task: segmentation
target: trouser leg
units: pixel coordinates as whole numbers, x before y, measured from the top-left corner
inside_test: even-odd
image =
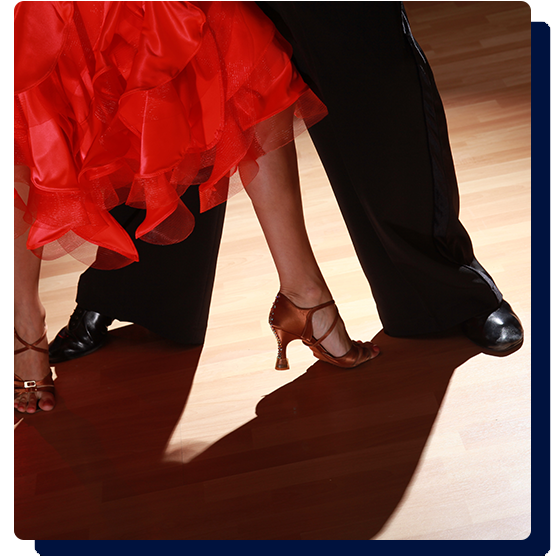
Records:
[[[386,333],[401,336],[437,331],[456,325],[477,314],[491,311],[498,307],[502,297],[493,281],[475,259],[470,238],[458,219],[459,197],[443,109],[430,69],[407,31],[405,18],[399,2],[312,2],[272,2],[263,7],[294,47],[294,60],[305,78],[327,105],[329,117],[309,130],[327,173],[377,304]]]
[[[225,211],[225,203],[204,213],[199,213],[198,189],[191,186],[181,198],[195,217],[196,226],[190,236],[181,243],[167,246],[153,245],[136,239],[135,243],[139,254],[139,262],[131,264],[121,269],[107,271],[90,268],[80,276],[76,301],[83,308],[120,320],[138,324],[166,338],[185,344],[202,344],[205,336]],[[134,239],[134,232],[143,219],[144,212],[123,206],[114,209],[114,215]]]

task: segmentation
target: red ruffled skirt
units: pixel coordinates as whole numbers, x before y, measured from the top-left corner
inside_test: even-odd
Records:
[[[297,74],[290,61],[291,48],[257,7],[249,2],[22,2],[15,7],[15,181],[16,236],[30,228],[27,247],[49,260],[70,252],[81,261],[102,268],[116,268],[139,259],[132,240],[108,211],[121,203],[146,210],[145,219],[136,232],[138,238],[158,245],[183,241],[194,228],[194,218],[179,198],[190,185],[199,185],[201,211],[217,206],[255,177],[260,156],[290,142],[297,133],[321,119],[327,110]]]

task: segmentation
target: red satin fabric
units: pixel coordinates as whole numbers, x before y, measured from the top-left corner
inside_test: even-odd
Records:
[[[112,269],[139,259],[132,240],[108,212],[120,203],[146,209],[146,217],[135,235],[146,241],[163,245],[184,240],[194,228],[194,218],[179,198],[190,185],[199,184],[202,211],[221,203],[256,176],[259,157],[291,141],[296,133],[322,119],[327,110],[305,84],[290,63],[291,49],[269,21],[251,2],[21,2],[15,9],[15,90],[16,236],[31,225],[27,247],[51,259],[69,252],[89,265],[87,247],[99,247],[93,266]]]

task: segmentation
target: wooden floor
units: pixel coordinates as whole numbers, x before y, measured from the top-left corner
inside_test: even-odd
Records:
[[[56,367],[59,406],[54,413],[26,417],[15,431],[15,534],[21,539],[204,539],[511,540],[527,538],[531,530],[530,489],[531,332],[530,267],[530,12],[523,2],[409,2],[407,6],[414,33],[431,62],[446,108],[461,194],[461,217],[472,238],[476,252],[524,323],[526,339],[520,350],[505,357],[490,356],[456,333],[442,339],[394,339],[385,335],[329,186],[308,136],[298,139],[306,215],[314,249],[352,337],[374,337],[384,353],[378,359],[350,373],[315,361],[309,351],[297,342],[290,345],[291,370],[274,371],[275,343],[266,318],[277,287],[276,273],[246,195],[242,192],[229,202],[205,348],[180,348],[132,325],[115,324],[110,343],[97,354]],[[52,338],[74,309],[75,286],[82,267],[71,260],[44,265],[42,288]]]

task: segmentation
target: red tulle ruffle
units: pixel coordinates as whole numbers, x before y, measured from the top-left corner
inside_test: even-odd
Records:
[[[217,206],[255,177],[261,156],[290,142],[295,134],[319,121],[327,112],[290,63],[291,49],[269,20],[250,2],[21,2],[15,9],[15,190],[16,236],[30,227],[27,246],[49,260],[70,252],[78,259],[101,268],[115,268],[139,259],[133,242],[108,211],[122,203],[147,211],[136,237],[158,245],[183,241],[194,228],[194,218],[179,198],[190,185],[200,185],[201,211]]]

